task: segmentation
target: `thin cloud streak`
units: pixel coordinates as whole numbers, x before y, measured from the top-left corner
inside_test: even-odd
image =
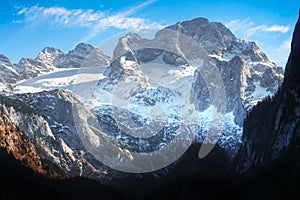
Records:
[[[266,49],[267,53],[268,51],[268,56],[272,58],[272,61],[278,64],[279,64],[279,66],[285,67],[286,61],[287,63],[288,56],[290,52],[291,48],[291,42],[292,38],[291,37],[287,39],[278,44],[273,44]]]
[[[264,24],[256,26],[254,22],[250,21],[250,19],[249,18],[242,20],[240,19],[232,20],[225,25],[234,32],[238,32],[243,34],[244,36],[249,37],[257,33],[262,32],[271,32],[284,34],[290,31],[290,25],[285,25],[287,26],[275,24],[270,26]]]
[[[149,0],[145,1],[145,2],[138,5],[123,12],[121,13],[125,16],[123,17],[129,16],[146,7],[150,5],[151,4],[155,3],[158,0]]]
[[[134,29],[132,30],[151,29],[158,29],[164,27],[156,22],[152,22],[148,20],[142,18],[138,18],[128,17],[130,16],[151,4],[157,1],[155,0],[149,0],[145,2],[126,10],[120,12],[114,15],[109,16],[98,21],[98,23],[93,26],[91,31],[87,36],[83,38],[80,42],[84,42],[89,40],[93,38],[105,30],[111,27],[113,27],[119,29],[127,30]]]
[[[46,25],[52,27],[88,27],[92,25],[97,21],[105,16],[104,12],[97,11],[97,13],[91,9],[85,10],[79,9],[75,9],[69,10],[63,7],[52,7],[46,8],[35,5],[29,8],[24,8],[18,11],[17,15],[24,17],[23,22],[28,25],[35,26]]]
[[[290,38],[282,42],[279,49],[284,51],[292,49],[291,48],[291,46],[292,38]]]
[[[281,25],[275,24],[271,25],[261,24],[257,24],[250,20],[249,18],[244,19],[238,19],[232,20],[225,24],[226,28],[227,27],[237,36],[249,39],[254,38],[258,44],[261,40],[261,47],[271,60],[280,66],[284,66],[288,57],[290,51],[290,47],[291,39],[288,35],[291,29],[290,25]],[[282,40],[278,42],[274,43],[270,40],[270,36],[278,38],[282,38]]]

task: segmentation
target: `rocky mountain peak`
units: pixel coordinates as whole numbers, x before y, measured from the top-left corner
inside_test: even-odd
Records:
[[[45,62],[45,64],[48,64],[49,66],[53,66],[53,62],[56,57],[64,53],[59,49],[52,47],[45,47],[38,55],[36,58],[36,60],[39,60]]]
[[[75,49],[70,51],[66,54],[59,55],[54,61],[54,66],[60,68],[68,68],[73,67],[78,68],[82,67],[95,66],[104,66],[109,64],[110,60],[110,58],[103,53],[100,49],[93,46],[89,44],[83,43],[79,43],[75,48]]]
[[[11,83],[15,83],[19,77],[19,75],[15,68],[15,67],[11,61],[10,62],[9,58],[4,55],[0,54],[0,85],[5,85],[6,83],[10,84]]]
[[[244,55],[245,59],[249,62],[264,62],[269,64],[270,66],[275,67],[276,65],[270,61],[263,51],[262,52],[255,42],[254,42],[238,38],[240,39],[235,40],[231,45],[227,47],[228,48],[222,51],[223,55],[227,55],[231,53],[234,53]]]
[[[224,131],[224,143],[220,146],[226,146],[226,142],[232,146],[236,145],[240,142],[242,125],[248,112],[260,101],[268,96],[273,96],[281,84],[283,79],[283,70],[278,69],[259,48],[256,43],[243,39],[236,38],[231,31],[222,24],[217,22],[211,22],[204,18],[197,18],[192,20],[176,23],[157,32],[154,39],[150,39],[143,38],[136,34],[131,33],[120,39],[114,51],[114,59],[107,71],[108,77],[99,81],[99,95],[103,89],[109,91],[113,85],[134,76],[151,86],[151,75],[147,76],[147,69],[146,65],[155,63],[170,67],[170,72],[180,74],[179,77],[190,80],[194,91],[197,97],[196,104],[200,112],[203,112],[211,107],[211,98],[208,90],[207,83],[203,79],[198,67],[190,65],[181,51],[186,47],[183,40],[178,37],[174,37],[178,32],[190,38],[197,44],[205,50],[204,54],[218,69],[222,78],[225,88],[228,120],[225,122],[227,127],[231,127]],[[175,50],[171,53],[168,49]],[[234,138],[231,142],[229,138]],[[162,72],[164,69],[158,69]],[[234,132],[235,136],[231,136]]]
[[[43,73],[48,72],[51,70],[40,60],[38,60],[30,58],[25,58],[23,57],[16,66],[15,65],[17,71],[20,75],[20,79],[27,79],[35,77]]]
[[[83,67],[94,67],[105,66],[109,65],[110,61],[110,57],[105,55],[102,50],[93,46],[89,44],[84,43],[80,43],[72,50],[65,54],[59,49],[52,47],[46,47],[39,53],[35,59],[31,58],[21,58],[19,62],[15,65],[11,63],[9,59],[4,55],[0,55],[0,59],[1,69],[2,73],[8,74],[0,78],[1,85],[6,85],[6,83],[15,83],[19,80],[28,79],[36,77],[54,70],[56,66],[57,68]]]
[[[165,28],[178,31],[192,38],[198,42],[208,53],[210,53],[215,50],[219,49],[223,49],[229,46],[232,42],[236,40],[236,38],[231,31],[222,24],[220,23],[215,22],[211,22],[207,19],[203,18],[197,18],[195,19],[186,21],[177,23],[177,24],[167,27]]]
[[[129,52],[140,43],[145,41],[145,39],[138,35],[138,34],[130,32],[123,37],[119,38],[119,41],[114,49],[113,54],[113,60],[118,58],[127,52]]]
[[[54,66],[54,62],[55,58],[63,54],[63,52],[59,49],[58,49],[51,47],[46,47],[39,53],[35,60],[42,64],[43,65],[44,65],[45,72],[48,72],[48,70],[50,71]]]
[[[9,63],[11,63],[8,57],[2,54],[0,54],[0,62]]]
[[[46,54],[47,53],[53,55],[55,55],[63,53],[61,50],[53,47],[45,47],[42,51],[42,53]]]
[[[81,52],[86,54],[93,50],[94,49],[96,48],[90,44],[84,43],[79,43],[75,48],[75,50],[73,51]]]

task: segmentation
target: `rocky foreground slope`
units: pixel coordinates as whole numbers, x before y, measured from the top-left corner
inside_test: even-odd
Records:
[[[32,169],[38,173],[43,174],[47,173],[46,172],[42,165],[41,159],[40,158],[36,152],[36,150],[34,146],[30,141],[27,135],[19,130],[16,125],[14,125],[10,118],[1,111],[0,112],[0,147],[6,149],[7,153],[12,154],[15,158],[16,159],[20,161],[27,167]]]

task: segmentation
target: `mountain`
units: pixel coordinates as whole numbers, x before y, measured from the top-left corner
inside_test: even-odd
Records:
[[[102,177],[107,168],[97,161],[86,149],[77,133],[72,114],[72,109],[75,104],[86,104],[80,108],[82,112],[95,114],[104,134],[121,143],[128,144],[132,147],[132,151],[140,152],[149,151],[149,146],[154,147],[150,150],[157,150],[167,145],[176,135],[182,119],[182,110],[192,108],[195,115],[199,115],[197,121],[189,121],[190,130],[197,130],[196,143],[202,143],[210,130],[216,98],[225,105],[224,110],[225,125],[220,136],[218,143],[232,158],[237,153],[241,140],[243,122],[246,115],[258,101],[274,94],[282,81],[283,75],[283,70],[270,61],[254,42],[236,38],[225,26],[219,23],[211,22],[203,18],[198,18],[190,21],[181,22],[157,32],[155,38],[150,40],[131,33],[121,38],[115,48],[112,61],[100,50],[90,45],[82,43],[77,45],[75,49],[65,54],[54,48],[46,48],[31,62],[40,63],[48,69],[56,67],[84,67],[79,70],[71,69],[59,70],[43,76],[36,77],[15,85],[14,93],[24,93],[13,95],[3,104],[5,113],[24,131],[39,148],[39,155],[62,167],[69,176],[89,176]],[[126,134],[126,130],[145,131],[140,126],[149,125],[151,131],[158,131],[158,135],[149,139],[136,138]],[[159,106],[163,109],[166,115],[166,123],[159,128],[149,117],[149,113],[155,114],[152,109]],[[204,71],[204,67],[219,70],[225,94],[210,91],[218,91],[212,83],[206,81],[217,80],[212,71]],[[118,104],[117,97],[121,94],[129,99],[129,112]],[[52,90],[55,88],[75,90],[80,93],[79,98],[68,92],[59,90]],[[80,95],[89,90],[89,86],[92,80],[95,88],[88,97]],[[207,61],[202,67],[197,64],[198,57]],[[169,37],[181,33],[183,38]],[[18,109],[19,104],[25,105],[26,109]],[[103,71],[102,65],[110,65]],[[75,79],[82,74],[79,82]],[[23,92],[36,92],[34,95]],[[134,119],[129,124],[127,119]],[[187,38],[193,39],[186,43]],[[101,75],[91,76],[98,73]]]
[[[77,177],[73,178],[69,178],[58,166],[47,160],[41,158],[37,153],[43,144],[38,145],[32,143],[33,137],[38,137],[34,135],[28,136],[17,127],[10,118],[10,117],[3,112],[8,112],[5,107],[6,106],[1,105],[0,114],[0,156],[1,160],[0,165],[0,178],[1,188],[0,195],[1,199],[72,199],[94,199],[100,197],[106,199],[115,199],[120,198],[125,199],[125,196],[118,191],[108,186],[103,185],[90,179]],[[19,121],[21,125],[26,126],[25,124],[21,122],[23,120],[27,122],[27,129],[33,128],[33,134],[45,134],[45,132],[41,131],[43,127],[37,127],[42,124],[35,124],[30,122],[38,121],[36,113],[31,109],[25,105],[19,104],[18,105],[19,110],[28,114],[27,116],[23,115],[17,117],[26,117]],[[6,102],[12,104],[20,102],[1,97],[0,99],[2,103]],[[10,115],[19,115],[12,110],[10,110]],[[32,121],[26,121],[30,119]]]
[[[177,109],[182,109],[175,99],[163,101],[175,95],[173,90],[166,87],[172,87],[170,83],[174,82],[173,87],[183,82],[188,86],[187,90],[192,90],[191,101],[195,104],[201,123],[196,138],[201,143],[209,131],[208,127],[212,119],[206,115],[220,104],[224,104],[226,111],[223,112],[225,119],[225,127],[220,135],[219,144],[231,155],[236,154],[241,140],[243,123],[247,113],[260,101],[269,96],[273,96],[280,86],[283,80],[283,68],[275,66],[255,43],[244,39],[236,38],[229,29],[220,23],[211,22],[204,18],[197,18],[192,20],[178,23],[172,26],[167,27],[157,32],[154,39],[145,39],[134,33],[130,33],[120,39],[114,50],[112,63],[105,73],[106,77],[100,80],[95,96],[98,101],[102,102],[123,96],[132,100],[128,107],[136,106],[144,112],[140,112],[136,109],[131,109],[131,115],[134,114],[145,120],[149,120],[145,111],[150,109],[155,105],[159,105],[168,112],[169,118],[180,115]],[[206,60],[203,65],[199,67],[199,59]],[[223,103],[216,103],[215,99],[223,99]],[[214,70],[219,70],[220,78],[216,75]],[[222,87],[226,93],[220,97]],[[116,90],[122,95],[115,95]],[[145,102],[150,100],[152,104]]]
[[[61,54],[62,54],[62,51],[58,49],[51,47],[45,47],[38,55],[35,59],[29,58],[22,58],[19,62],[19,63],[15,65],[16,69],[20,75],[20,79],[28,79],[33,78],[42,74],[48,73],[53,70],[54,70],[53,62],[55,58]]]
[[[63,52],[59,49],[58,49],[51,47],[46,47],[39,53],[35,60],[36,60],[44,64],[45,64],[45,66],[49,67],[49,68],[54,66],[54,60],[59,56],[63,54]]]
[[[93,46],[89,44],[81,43],[76,46],[74,50],[70,51],[66,54],[62,54],[57,57],[54,61],[54,66],[58,67],[59,68],[77,68],[84,67],[89,66],[87,67],[96,66],[104,66],[109,65],[110,59],[110,57],[106,56],[100,49]]]
[[[12,62],[9,59],[9,58],[4,55],[0,55],[0,85],[11,84],[16,83],[20,76]]]
[[[38,54],[36,58],[23,58],[16,64],[12,64],[9,60],[5,55],[1,55],[0,59],[1,63],[1,71],[6,75],[2,75],[1,82],[15,83],[21,80],[26,80],[55,71],[60,70],[57,68],[78,68],[83,67],[104,66],[109,65],[110,57],[105,55],[100,49],[93,46],[89,44],[80,43],[72,50],[65,54],[59,49],[52,47],[46,47]]]
[[[54,48],[46,48],[34,59],[23,59],[15,66],[22,79],[29,79],[14,85],[14,94],[1,96],[1,107],[4,113],[26,134],[34,145],[39,156],[57,165],[69,176],[80,176],[92,178],[124,189],[135,184],[143,186],[142,182],[147,178],[147,188],[155,187],[160,180],[184,176],[183,172],[188,171],[190,176],[202,170],[206,172],[210,171],[210,166],[214,163],[226,168],[227,174],[230,163],[235,157],[242,142],[242,131],[245,118],[258,102],[276,93],[283,80],[283,69],[271,62],[255,43],[235,37],[230,30],[220,23],[211,22],[203,18],[181,22],[158,31],[153,39],[145,39],[134,33],[130,33],[120,39],[114,50],[112,60],[99,49],[88,44],[81,43],[66,54]],[[118,146],[117,154],[113,157],[116,163],[131,159],[134,155],[162,149],[171,143],[174,138],[185,144],[192,145],[175,163],[156,172],[145,174],[130,174],[112,169],[104,165],[97,157],[94,150],[104,148],[83,144],[82,136],[78,133],[81,129],[88,130],[86,136],[90,142],[104,145],[106,140]],[[195,158],[202,143],[216,143],[216,137],[220,137],[211,157],[207,161],[187,162]],[[215,127],[219,131],[219,122],[224,120],[224,125],[219,136],[212,134],[212,138],[207,137]],[[101,129],[94,131],[87,122],[96,121]],[[131,133],[151,135],[143,138],[137,137]],[[191,139],[181,132],[191,133],[196,137]],[[85,123],[76,124],[76,117],[80,117]],[[224,162],[214,162],[222,156]],[[178,173],[171,173],[177,169],[183,169]],[[128,181],[125,187],[123,181]],[[100,151],[107,152],[107,148]],[[113,156],[106,155],[108,159]]]
[[[91,155],[89,155],[81,141],[81,138],[77,135],[72,112],[73,106],[81,103],[68,92],[56,90],[48,92],[43,92],[32,94],[24,94],[7,97],[2,96],[0,105],[3,111],[20,129],[26,133],[37,149],[37,153],[44,159],[49,161],[59,166],[70,176],[80,176],[93,177],[95,178],[104,176],[105,172],[101,170],[104,167]],[[88,112],[84,106],[80,107],[81,112]],[[54,112],[55,110],[59,110],[59,112]]]
[[[112,60],[100,50],[88,44],[80,44],[73,50],[65,54],[58,49],[46,47],[35,59],[21,59],[20,63],[14,66],[4,54],[0,56],[1,82],[14,88],[8,93],[4,91],[0,97],[0,174],[2,186],[0,193],[0,199],[15,199],[26,198],[37,199],[46,198],[67,199],[124,198],[118,191],[86,178],[91,178],[121,190],[132,197],[156,198],[211,199],[223,198],[240,199],[295,199],[299,196],[300,164],[299,158],[300,126],[300,18],[296,25],[291,46],[291,52],[285,70],[273,64],[254,42],[235,37],[224,25],[200,17],[192,20],[181,22],[158,31],[153,39],[146,39],[134,33],[130,33],[120,39],[114,51]],[[116,165],[136,159],[135,154],[145,154],[150,151],[159,151],[170,144],[175,138],[188,146],[175,162],[154,172],[133,174],[119,171],[109,167],[99,159],[97,152],[103,153],[108,161],[112,156]],[[216,139],[206,140],[212,123],[224,120],[224,126],[218,142],[206,157],[199,159],[198,153],[203,143],[214,143]],[[111,154],[104,145],[108,141],[117,146],[117,154]],[[195,140],[191,144],[187,134],[177,138],[183,130],[195,134]],[[97,123],[99,130],[95,130],[88,122]],[[60,179],[57,180],[48,179],[49,175]],[[79,130],[86,130],[84,137]],[[9,192],[13,185],[14,192]],[[224,116],[218,118],[220,112]]]

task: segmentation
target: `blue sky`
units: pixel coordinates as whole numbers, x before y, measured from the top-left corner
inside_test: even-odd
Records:
[[[45,46],[52,46],[58,48],[66,52],[74,48],[79,42],[83,41],[92,44],[96,46],[113,35],[134,29],[155,29],[181,21],[192,19],[198,17],[203,17],[207,18],[211,21],[217,21],[222,23],[231,29],[236,36],[249,39],[256,42],[272,61],[281,66],[285,65],[289,51],[292,32],[298,16],[298,10],[300,7],[300,0],[284,1],[266,1],[268,0],[256,1],[232,0],[227,1],[213,0],[151,0],[137,1],[89,0],[85,1],[79,0],[61,0],[43,1],[29,0],[25,1],[19,0],[0,0],[0,54],[5,54],[16,64],[21,57],[30,57],[34,58]]]

